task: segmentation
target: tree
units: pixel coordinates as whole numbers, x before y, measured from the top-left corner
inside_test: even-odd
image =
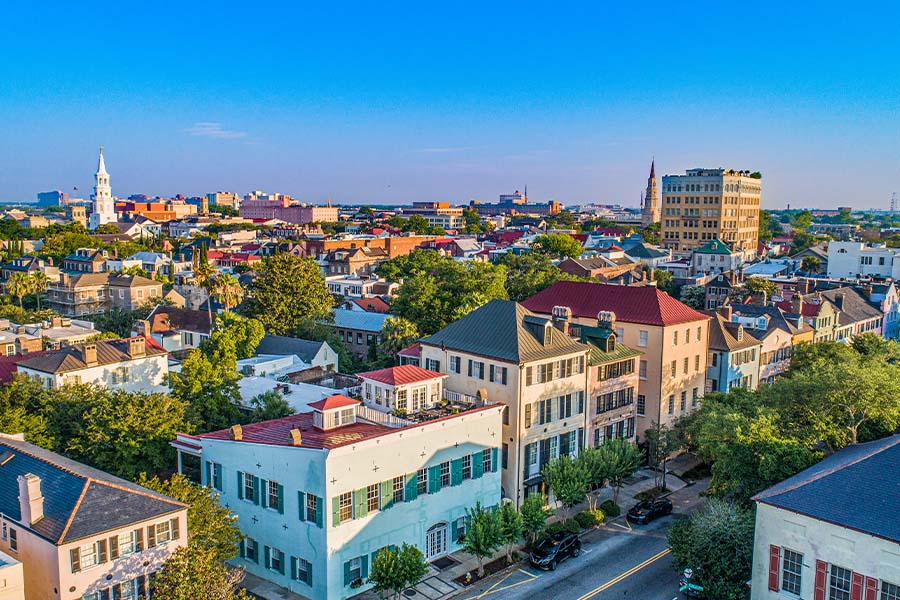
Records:
[[[188,544],[212,552],[217,561],[227,561],[236,557],[239,551],[239,545],[243,536],[231,511],[219,502],[219,494],[210,487],[197,485],[181,474],[175,474],[168,480],[162,480],[155,476],[149,478],[143,472],[136,481],[137,484],[189,505],[188,514]]]
[[[581,243],[570,235],[563,233],[551,233],[537,236],[532,243],[531,247],[533,251],[554,258],[562,259],[569,258],[578,258],[583,252],[583,248]]]
[[[30,292],[34,294],[36,299],[37,309],[41,310],[41,296],[47,289],[49,284],[49,280],[47,276],[43,271],[38,270],[30,273],[28,281]]]
[[[226,313],[240,303],[244,296],[244,291],[238,280],[232,275],[226,273],[218,276],[212,281],[212,296],[219,302],[224,305]]]
[[[505,286],[510,300],[522,301],[561,280],[578,280],[578,277],[564,272],[554,265],[550,257],[545,254],[531,252],[518,255],[512,252],[506,252],[497,262],[506,267],[506,279]]]
[[[276,390],[270,390],[254,397],[250,403],[252,412],[250,418],[251,422],[260,422],[284,417],[296,414],[291,406],[284,398],[282,394]]]
[[[679,301],[695,309],[700,310],[704,309],[705,305],[705,299],[706,291],[704,285],[686,285],[681,288]]]
[[[522,537],[524,531],[523,518],[521,514],[516,509],[512,503],[504,502],[501,507],[499,516],[501,530],[506,547],[506,556],[508,564],[512,562],[512,548]]]
[[[180,373],[172,373],[172,395],[188,404],[187,419],[201,432],[222,429],[241,422],[244,418],[239,408],[241,397],[237,382],[238,378],[235,355],[224,351],[220,360],[213,361],[199,349],[194,349],[183,359]]]
[[[392,598],[399,598],[403,590],[418,583],[427,574],[428,568],[422,552],[415,546],[405,543],[398,549],[389,546],[381,549],[374,555],[368,581],[374,584],[373,589],[377,592],[390,592]]]
[[[397,257],[382,263],[376,268],[376,273],[389,281],[396,282],[418,275],[430,273],[435,268],[451,259],[440,255],[437,251],[429,249],[417,249],[407,255]]]
[[[568,521],[570,508],[584,499],[588,491],[590,483],[590,474],[584,469],[583,464],[571,458],[567,455],[563,455],[544,464],[541,472],[544,482],[548,485],[557,501],[564,507],[564,520]]]
[[[804,232],[812,225],[812,213],[808,210],[803,210],[798,213],[792,218],[791,222],[794,228],[800,232]]]
[[[892,339],[885,339],[874,333],[864,333],[854,337],[851,343],[851,348],[861,355],[874,358],[879,357],[889,363],[894,364],[900,362],[900,342]]]
[[[677,567],[681,569],[689,567],[693,570],[692,582],[704,588],[704,598],[714,598],[722,600],[742,600],[747,597],[746,583],[751,577],[754,534],[754,517],[752,512],[722,500],[711,499],[707,504],[688,519],[678,520],[670,527],[667,536]]]
[[[596,450],[606,478],[613,491],[613,502],[617,505],[620,490],[627,478],[634,474],[641,465],[643,457],[637,446],[628,440],[620,439],[609,439],[599,446]]]
[[[230,352],[234,354],[236,360],[246,359],[255,356],[257,347],[265,335],[263,325],[257,319],[242,317],[232,312],[227,312],[217,316],[210,337],[202,342],[200,348],[208,357],[213,358]]]
[[[265,259],[249,287],[248,297],[243,306],[245,315],[258,319],[269,333],[280,335],[290,335],[304,319],[323,319],[329,315],[333,305],[333,299],[326,286],[317,263],[310,258],[302,258],[286,253],[279,253]]]
[[[658,288],[663,291],[670,294],[674,293],[673,284],[673,276],[671,272],[660,269],[655,269],[653,272],[653,277],[656,282]]]
[[[546,528],[546,521],[552,512],[546,508],[544,495],[532,493],[527,496],[523,502],[521,508],[521,513],[524,531],[528,532],[530,545],[534,545],[541,536]]]
[[[8,278],[5,286],[8,294],[17,298],[19,303],[20,308],[22,308],[22,301],[23,297],[31,293],[31,282],[26,272],[14,272]]]
[[[90,316],[89,318],[96,326],[101,331],[114,333],[120,337],[128,337],[130,336],[136,322],[144,319],[149,315],[149,310],[145,308],[138,310],[130,310],[118,307],[114,307],[104,313]]]
[[[467,527],[462,550],[475,557],[478,562],[478,577],[484,577],[483,559],[493,556],[494,552],[504,543],[504,539],[499,514],[495,510],[483,508],[479,501],[474,507],[466,509],[467,519]]]
[[[744,283],[743,287],[735,289],[734,294],[736,300],[742,301],[748,297],[756,296],[757,297],[764,297],[767,301],[779,293],[779,289],[773,281],[759,277],[749,277]]]
[[[654,422],[652,427],[644,432],[648,458],[648,466],[655,471],[655,484],[657,488],[665,489],[666,481],[666,464],[669,456],[682,446],[675,430]]]
[[[212,283],[217,271],[208,261],[207,246],[199,243],[194,252],[193,259],[193,274],[197,284],[209,294],[207,301],[207,307],[209,322],[212,323],[211,293],[212,289]]]
[[[801,261],[801,269],[808,273],[818,273],[821,266],[820,260],[817,257],[809,255],[804,257]]]
[[[789,254],[794,255],[812,246],[817,241],[814,236],[804,231],[796,231],[793,237]]]
[[[401,317],[390,317],[384,321],[381,332],[381,339],[380,350],[392,358],[398,352],[418,340],[420,336],[418,329],[415,323]]]
[[[216,557],[216,553],[212,550],[193,545],[189,545],[175,551],[164,563],[151,582],[151,592],[153,597],[168,600],[196,600],[200,598],[207,600],[250,600],[250,596],[245,591],[236,589],[244,576],[244,570],[225,565]]]
[[[774,220],[770,211],[760,210],[759,215],[758,240],[762,242],[767,242],[773,239],[773,233],[769,224]]]

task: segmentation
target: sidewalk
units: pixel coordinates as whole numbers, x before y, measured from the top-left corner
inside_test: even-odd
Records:
[[[403,592],[403,597],[412,600],[444,600],[452,597],[467,589],[453,580],[464,575],[468,572],[477,572],[478,560],[461,551],[457,551],[447,557],[453,562],[440,569],[434,563],[430,564],[428,573],[422,581],[413,588],[409,588]],[[634,495],[654,487],[654,471],[642,468],[626,481],[619,494],[619,504],[623,515],[614,520],[624,519],[624,513],[636,502]],[[672,492],[683,489],[687,484],[669,471],[666,478],[667,488]],[[607,499],[611,500],[613,495],[612,489],[605,487],[595,493],[598,505]],[[381,597],[371,590],[354,596],[354,600],[377,600]],[[581,503],[569,510],[570,518],[588,507],[586,503]],[[548,519],[548,524],[562,519],[563,509],[558,509]],[[486,581],[500,576],[522,563],[515,563],[508,568],[485,578]],[[505,555],[505,547],[489,559],[485,559],[484,564]],[[523,545],[516,549],[524,559]],[[583,530],[583,535],[592,530]]]

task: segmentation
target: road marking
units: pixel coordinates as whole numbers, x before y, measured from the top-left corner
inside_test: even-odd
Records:
[[[538,578],[538,576],[522,569],[517,569],[515,570],[529,577],[530,578],[498,588],[498,586],[510,578],[515,573],[513,572],[509,573],[504,577],[499,580],[489,588],[480,594],[470,597],[469,600],[479,600],[488,595],[497,593],[508,590],[533,581]]]
[[[671,552],[671,548],[667,548],[653,556],[609,581],[599,586],[593,590],[579,597],[578,600],[587,600],[613,586],[656,561],[665,556]]]

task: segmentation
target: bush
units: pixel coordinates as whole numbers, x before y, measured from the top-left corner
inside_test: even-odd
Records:
[[[603,523],[604,519],[604,513],[602,510],[594,509],[588,509],[576,514],[575,519],[582,528],[591,528]]]
[[[601,503],[600,507],[599,507],[603,514],[609,517],[618,517],[621,513],[621,508],[610,499],[609,499]]]
[[[656,487],[638,493],[634,495],[635,499],[641,502],[646,501],[650,501],[654,500],[669,490],[661,487]]]
[[[560,532],[566,532],[574,534],[578,534],[581,530],[581,526],[576,519],[571,519],[567,521],[559,521],[549,524],[546,529],[546,537]]]

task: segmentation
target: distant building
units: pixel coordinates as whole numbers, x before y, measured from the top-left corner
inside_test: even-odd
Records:
[[[70,204],[66,206],[66,218],[73,222],[87,227],[87,208],[83,205]]]
[[[101,147],[99,156],[98,167],[95,177],[95,181],[94,192],[91,198],[93,204],[89,228],[93,230],[97,229],[100,225],[117,221],[115,209],[115,202],[111,192],[109,175],[106,170],[102,149]]]
[[[63,261],[63,270],[74,273],[100,273],[107,271],[107,262],[109,259],[109,255],[107,251],[94,248],[78,248],[75,252],[65,257]]]
[[[230,192],[216,192],[207,194],[207,198],[209,206],[227,206],[236,210],[240,209],[241,201],[241,197],[237,194]]]
[[[267,196],[259,198],[254,195],[249,195],[240,203],[239,214],[242,218],[255,219],[275,219],[289,223],[298,224],[304,224],[316,222],[335,222],[339,220],[337,207],[295,204],[289,196],[277,195],[277,199],[271,199]]]
[[[413,202],[413,206],[402,208],[403,215],[417,215],[426,219],[431,226],[437,226],[447,230],[455,230],[464,227],[463,208],[455,207],[451,207],[448,202]]]
[[[51,282],[48,288],[48,302],[51,309],[62,315],[73,317],[104,312],[114,307],[130,310],[143,306],[149,299],[162,297],[162,283],[154,280],[138,276],[115,275],[106,272],[98,273],[85,273],[72,275],[62,272],[58,282]]]
[[[833,241],[828,244],[827,255],[827,274],[829,278],[838,279],[844,278],[855,279],[859,277],[871,277],[900,279],[900,251],[896,248],[890,248],[883,244],[848,241]]]
[[[655,159],[651,163],[651,167],[646,190],[642,200],[642,205],[641,209],[642,216],[641,221],[642,227],[648,227],[653,224],[660,222],[659,203],[659,198],[655,173]]]
[[[751,600],[781,600],[785,598],[806,598],[814,600],[892,600],[900,597],[900,521],[893,507],[900,506],[900,436],[892,435],[873,442],[851,445],[826,457],[817,464],[755,496],[756,509],[751,596]]]
[[[757,388],[759,383],[761,348],[763,344],[748,332],[742,323],[731,319],[731,306],[726,306],[719,312],[713,313],[710,325],[706,392],[726,392],[738,387],[753,390]]]
[[[329,324],[351,351],[362,358],[368,357],[381,342],[381,332],[385,320],[393,315],[353,310],[339,308],[334,310],[334,321]]]
[[[663,180],[660,235],[663,247],[671,249],[677,253],[687,253],[704,245],[711,240],[719,239],[725,242],[736,252],[741,252],[746,261],[755,259],[757,253],[761,180],[744,172],[724,169],[690,169],[683,175],[665,175]]]
[[[713,239],[693,251],[691,255],[692,275],[712,275],[736,271],[744,261],[742,252],[733,251],[727,244],[718,239]]]
[[[57,206],[66,206],[69,201],[69,195],[65,192],[57,190],[54,191],[37,193],[38,206],[43,208]]]
[[[482,203],[475,200],[470,202],[469,208],[476,209],[481,216],[509,215],[521,214],[546,216],[558,214],[562,209],[562,204],[552,200],[545,204],[528,204],[527,195],[517,191],[513,194],[500,195],[499,202],[495,204]]]

